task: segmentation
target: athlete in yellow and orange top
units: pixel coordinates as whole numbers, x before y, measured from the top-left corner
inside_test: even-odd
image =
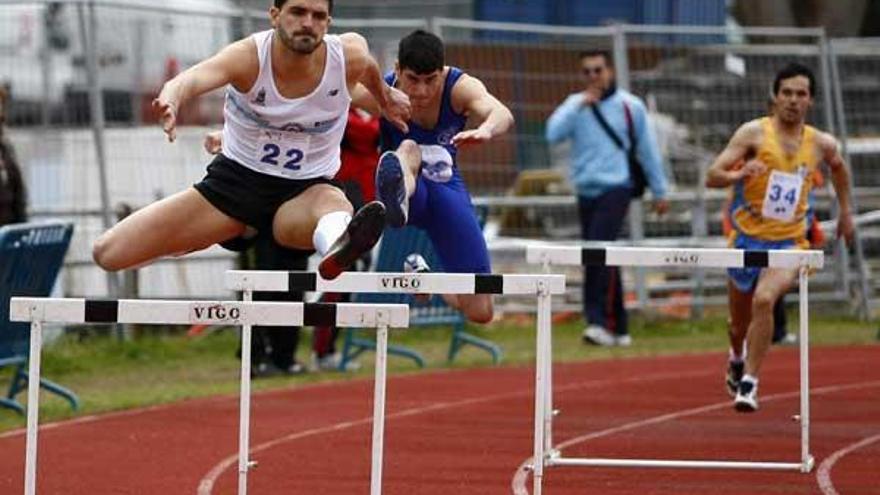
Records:
[[[741,126],[707,172],[706,186],[718,188],[733,186],[731,246],[740,249],[788,249],[807,248],[808,199],[813,183],[812,178],[819,163],[824,162],[829,166],[840,209],[837,234],[852,242],[853,226],[850,210],[849,174],[834,137],[805,124],[806,116],[813,103],[816,79],[808,68],[798,64],[789,64],[777,74],[773,84],[774,111],[772,116],[751,121]],[[773,322],[773,306],[777,299],[789,289],[797,277],[797,269],[765,268],[730,269],[728,286],[731,323],[730,342],[731,346],[727,380],[729,392],[735,396],[734,405],[738,411],[748,412],[757,410],[757,387],[760,368],[771,341]],[[736,167],[744,159],[746,165]]]

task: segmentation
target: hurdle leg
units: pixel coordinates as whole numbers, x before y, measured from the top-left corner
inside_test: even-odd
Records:
[[[545,455],[546,412],[547,386],[546,378],[547,364],[547,349],[548,339],[546,333],[550,332],[549,305],[550,300],[545,288],[542,287],[538,294],[537,309],[536,355],[534,438],[533,469],[533,495],[541,495],[544,469]]]
[[[546,336],[546,347],[545,351],[547,356],[545,363],[546,367],[545,372],[546,387],[545,410],[545,452],[553,458],[556,453],[553,448],[552,424],[555,413],[553,403],[553,381],[552,377],[553,373],[552,337],[552,329],[548,329]],[[548,304],[546,310],[548,313],[548,322],[552,322],[552,309],[549,300],[549,292],[544,288],[548,296]],[[544,273],[550,274],[550,264],[546,261],[543,265]]]
[[[239,436],[238,489],[238,495],[247,495],[247,480],[249,465],[249,441],[251,378],[250,374],[251,368],[252,326],[248,324],[242,326],[241,341],[240,414]],[[243,300],[250,303],[253,298],[252,290],[243,290]]]
[[[42,339],[42,321],[32,321],[31,326],[29,358],[28,396],[27,413],[26,458],[24,495],[36,495],[37,454],[38,434],[41,351]]]
[[[383,448],[385,412],[386,382],[388,337],[388,325],[382,325],[377,329],[376,346],[374,393],[374,405],[372,445],[371,488],[371,495],[380,495],[382,486]]]
[[[809,321],[808,298],[808,270],[805,266],[799,269],[799,313],[800,323],[799,328],[800,378],[800,415],[801,437],[801,460],[802,464],[801,471],[808,474],[813,468],[814,460],[810,453],[809,439],[810,421],[810,407],[809,403],[810,397],[809,372]]]
[[[545,346],[544,350],[545,356],[545,388],[546,394],[544,408],[544,453],[551,458],[556,454],[553,448],[553,437],[552,433],[553,429],[554,412],[553,399],[553,357],[552,350],[553,346],[551,301],[549,294],[546,294],[547,302],[544,306],[545,315],[544,319],[545,331]]]

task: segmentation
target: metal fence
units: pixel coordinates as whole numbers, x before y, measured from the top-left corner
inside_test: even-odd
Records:
[[[655,218],[635,202],[626,234],[632,242],[717,243],[724,194],[702,188],[705,169],[738,125],[764,113],[773,74],[784,63],[795,59],[815,69],[820,83],[811,122],[840,136],[852,160],[861,212],[880,208],[879,147],[873,139],[880,122],[873,109],[879,84],[877,40],[836,40],[828,44],[821,29],[762,28],[733,31],[720,27],[622,25],[588,28],[416,18],[410,20],[334,19],[332,32],[355,30],[364,35],[385,70],[393,66],[398,38],[417,27],[430,28],[447,42],[447,61],[482,79],[493,93],[509,105],[517,120],[515,131],[491,144],[461,153],[462,169],[480,208],[487,215],[490,238],[578,239],[576,209],[565,179],[566,151],[548,147],[543,137],[546,118],[567,94],[578,90],[577,53],[587,48],[605,48],[614,53],[619,85],[646,99],[673,187],[673,209],[666,219]],[[78,226],[64,278],[65,293],[96,296],[108,293],[112,281],[90,263],[90,245],[122,202],[137,208],[198,181],[209,158],[200,148],[203,133],[222,124],[222,93],[210,94],[182,108],[180,141],[169,146],[154,121],[149,105],[165,80],[238,38],[269,26],[265,12],[239,10],[232,2],[158,2],[149,4],[123,0],[71,1],[4,2],[0,14],[0,81],[11,85],[12,98],[7,121],[30,187],[31,209],[39,216],[75,216]],[[180,260],[158,263],[140,271],[139,293],[153,297],[224,296],[217,274],[233,264],[233,256],[218,249]],[[878,279],[859,269],[876,270],[879,233],[869,226],[862,230],[864,254],[858,250],[851,270],[846,255],[826,283],[815,284],[830,299],[849,300],[852,289],[867,299],[873,288],[859,282]],[[637,302],[646,306],[659,296],[703,286],[708,296],[721,293],[721,277],[633,272],[626,275],[637,289]],[[499,252],[495,270],[524,269],[514,258]],[[832,216],[831,194],[820,191],[818,207],[822,219]]]

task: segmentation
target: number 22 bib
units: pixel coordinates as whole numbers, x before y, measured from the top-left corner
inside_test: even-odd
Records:
[[[301,169],[303,159],[309,151],[310,136],[305,133],[278,131],[267,131],[261,133],[257,141],[256,154],[254,161],[275,175],[284,175]]]

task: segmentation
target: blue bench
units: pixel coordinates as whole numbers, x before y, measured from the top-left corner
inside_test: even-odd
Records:
[[[465,332],[466,321],[461,313],[448,306],[439,295],[433,295],[426,304],[416,304],[410,294],[353,294],[353,301],[358,302],[411,304],[411,316],[410,329],[414,326],[441,325],[453,325],[453,332],[447,358],[450,363],[464,345],[471,344],[490,353],[494,364],[500,363],[502,352],[497,344]],[[398,229],[386,229],[383,235],[374,269],[383,272],[401,272],[406,257],[412,253],[420,253],[434,270],[441,271],[442,266],[427,235],[422,230],[412,227],[405,227]],[[362,337],[354,329],[348,329],[345,334],[339,369],[344,371],[349,362],[365,351],[375,351],[375,339]],[[424,358],[415,350],[400,345],[389,345],[388,353],[413,360],[420,368],[425,366]]]
[[[8,392],[5,398],[0,398],[0,406],[11,408],[23,414],[25,408],[15,400],[16,395],[27,388],[28,375],[27,370],[30,336],[30,326],[26,323],[13,323],[9,321],[9,305],[11,296],[29,296],[44,297],[49,296],[68,249],[73,231],[73,224],[66,222],[12,224],[0,227],[0,367],[15,367]],[[73,392],[51,381],[41,379],[40,385],[48,391],[58,394],[69,402],[75,411],[79,405],[78,398]]]

